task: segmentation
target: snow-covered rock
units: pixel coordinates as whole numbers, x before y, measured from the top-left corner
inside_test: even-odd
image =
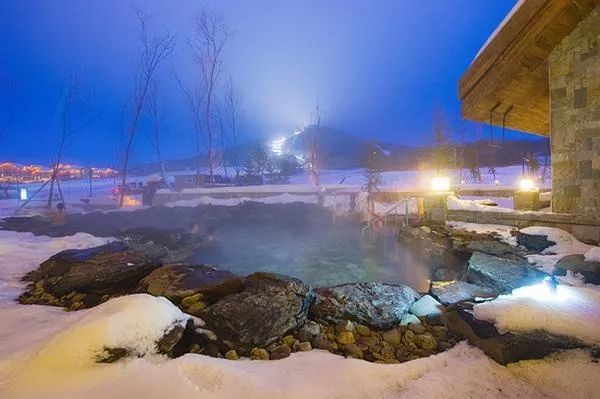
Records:
[[[495,300],[475,305],[474,310],[475,317],[493,322],[500,331],[527,332],[542,330],[557,335],[573,337],[591,345],[600,345],[600,292],[582,287],[573,287],[562,285],[558,285],[556,292],[551,291],[546,284],[538,284],[513,290],[511,294],[498,296]]]

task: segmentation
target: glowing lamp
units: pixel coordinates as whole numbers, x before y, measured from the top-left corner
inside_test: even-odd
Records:
[[[27,188],[20,188],[19,193],[19,197],[21,201],[26,201],[28,198],[28,192]]]
[[[519,186],[521,191],[536,191],[537,189],[535,185],[534,179],[530,178],[521,178]]]
[[[450,179],[447,177],[437,176],[432,178],[431,183],[431,187],[432,191],[437,192],[442,192],[449,191],[450,189]]]

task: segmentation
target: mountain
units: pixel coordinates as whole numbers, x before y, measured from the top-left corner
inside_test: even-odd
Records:
[[[426,166],[430,156],[431,149],[426,146],[417,147],[366,140],[335,128],[324,126],[306,126],[283,139],[272,141],[256,139],[244,142],[234,148],[240,164],[244,164],[250,153],[258,147],[263,147],[268,153],[293,155],[303,160],[312,139],[319,150],[322,169],[348,169],[362,167],[366,155],[371,152],[376,152],[374,166],[381,170],[396,170],[415,169],[421,166]],[[519,164],[527,153],[546,154],[548,144],[542,140],[511,140],[491,146],[487,140],[466,143],[462,145],[456,144],[449,147],[456,159],[458,165],[462,158],[477,156],[481,167],[492,165],[501,166]],[[195,170],[199,157],[185,158],[165,161],[166,171]],[[136,166],[131,169],[132,174],[145,175],[158,172],[160,168],[157,161]],[[199,158],[200,166],[208,166],[208,157],[202,154]],[[223,155],[230,160],[234,149],[230,149]]]

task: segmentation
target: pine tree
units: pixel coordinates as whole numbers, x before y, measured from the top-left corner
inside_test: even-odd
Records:
[[[433,146],[430,153],[430,165],[439,173],[444,169],[453,167],[453,153],[448,126],[440,109],[436,109],[434,115],[433,138]]]

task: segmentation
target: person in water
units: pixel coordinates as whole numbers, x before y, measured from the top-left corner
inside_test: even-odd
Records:
[[[66,212],[64,202],[63,204],[62,202],[57,204],[56,208],[56,212],[54,214],[52,218],[52,226],[62,226],[66,224],[67,220]]]

